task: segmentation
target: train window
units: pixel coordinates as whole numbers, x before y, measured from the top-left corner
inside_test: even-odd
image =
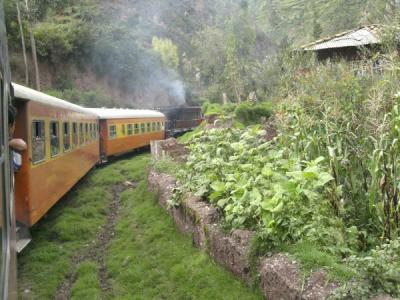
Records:
[[[125,135],[126,133],[126,129],[125,124],[122,124],[122,135]]]
[[[161,131],[161,123],[159,122],[157,122],[157,131]]]
[[[156,130],[156,123],[154,122],[152,122],[152,132],[155,132]]]
[[[84,143],[84,128],[82,123],[80,123],[79,126],[79,135],[80,145],[83,145]]]
[[[151,132],[151,123],[147,123],[147,132]]]
[[[135,135],[139,134],[139,124],[134,124],[134,134],[137,134]]]
[[[93,139],[96,140],[97,138],[97,126],[94,122],[93,127]]]
[[[43,121],[33,121],[32,124],[32,161],[34,164],[40,162],[44,160],[46,155],[45,129],[45,122]]]
[[[141,125],[140,123],[141,129],[141,133],[144,134],[145,132],[145,125],[143,122]]]
[[[64,122],[63,125],[63,136],[64,150],[65,152],[69,151],[71,147],[71,143],[70,138],[71,138],[70,125],[68,122]]]
[[[95,141],[96,137],[95,123],[94,125],[92,122],[91,127],[91,136],[93,141]]]
[[[57,121],[54,121],[50,122],[50,143],[51,157],[57,156],[60,152],[60,143],[59,128],[59,124]]]
[[[89,126],[86,122],[85,125],[85,141],[87,144],[90,140],[89,134],[89,130],[88,128]]]
[[[115,139],[117,137],[116,126],[117,125],[111,125],[109,128],[109,135],[110,139]]]
[[[133,125],[132,124],[128,124],[127,127],[127,133],[129,136],[133,135]]]
[[[75,122],[73,123],[72,124],[72,147],[76,147],[78,144],[78,127],[76,122]]]
[[[88,134],[89,140],[89,141],[93,139],[93,130],[91,122],[88,126],[89,128]]]

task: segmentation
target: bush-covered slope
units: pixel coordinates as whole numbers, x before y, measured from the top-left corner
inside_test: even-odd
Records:
[[[36,39],[43,77],[44,89],[56,89],[99,90],[109,98],[125,106],[139,106],[182,102],[182,90],[185,85],[187,99],[221,101],[223,93],[229,101],[245,100],[252,91],[261,100],[265,97],[265,82],[271,81],[271,74],[264,68],[272,61],[264,58],[285,47],[311,41],[315,38],[364,24],[389,20],[394,18],[393,0],[366,1],[322,0],[306,1],[302,0],[266,1],[255,0],[209,1],[140,0],[135,2],[123,0],[113,1],[87,0],[47,1],[29,0],[31,21],[29,22],[24,4],[21,0],[22,16],[24,21],[25,39],[29,50],[30,46],[28,28],[32,28]],[[14,79],[24,83],[24,72],[15,4],[15,0],[6,0],[7,23],[12,53]],[[153,47],[154,36],[165,40],[169,48]],[[87,74],[95,74],[91,81],[86,80]],[[177,51],[176,55],[164,56],[172,51]],[[179,60],[173,65],[168,59]],[[34,74],[31,70],[31,83]]]
[[[294,56],[283,58],[280,66],[284,66],[284,71],[276,73],[276,83],[271,92],[275,98],[273,118],[269,120],[278,135],[271,140],[265,138],[266,134],[257,128],[237,129],[217,129],[196,133],[189,142],[191,153],[185,168],[178,175],[184,191],[195,192],[220,209],[225,217],[225,223],[228,228],[251,228],[259,233],[259,254],[264,255],[270,251],[284,249],[297,249],[297,243],[314,247],[335,256],[335,260],[346,264],[358,272],[360,277],[353,281],[349,281],[337,295],[338,299],[368,299],[372,294],[387,293],[395,297],[400,296],[400,258],[398,254],[400,225],[399,184],[400,97],[399,90],[400,78],[398,68],[400,62],[397,52],[388,51],[385,55],[376,56],[383,62],[383,70],[372,69],[370,60],[358,63],[338,62],[322,64],[307,56]],[[205,111],[225,112],[231,109],[208,104]],[[327,259],[324,266],[329,269],[332,261]],[[305,258],[310,265],[310,257],[299,255]],[[179,192],[175,199],[179,203]]]

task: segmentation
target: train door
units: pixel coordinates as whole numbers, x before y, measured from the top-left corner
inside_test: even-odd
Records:
[[[0,252],[1,256],[0,275],[0,299],[16,299],[16,272],[15,229],[15,222],[13,200],[12,173],[10,163],[10,154],[8,146],[9,131],[8,124],[8,108],[10,104],[10,76],[8,60],[8,54],[6,38],[6,32],[4,20],[3,0],[0,0],[0,112],[1,116],[0,121],[0,219],[1,235]]]

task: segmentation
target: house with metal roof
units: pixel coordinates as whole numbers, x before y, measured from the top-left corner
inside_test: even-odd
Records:
[[[381,45],[381,35],[383,27],[382,25],[369,25],[367,26],[363,26],[356,29],[343,32],[330,37],[328,37],[321,39],[309,44],[303,45],[300,49],[304,51],[311,51],[316,53],[318,59],[321,60],[341,58],[349,60],[356,60],[360,58],[361,50],[370,50],[374,52],[379,50]]]

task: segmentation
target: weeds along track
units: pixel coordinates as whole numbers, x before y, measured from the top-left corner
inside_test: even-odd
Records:
[[[77,278],[77,269],[80,264],[85,261],[92,261],[96,263],[98,267],[98,272],[101,290],[104,295],[112,296],[112,288],[109,282],[108,277],[107,270],[105,265],[104,258],[108,246],[115,234],[115,228],[119,214],[120,208],[120,196],[123,191],[129,188],[125,184],[120,183],[113,186],[112,191],[113,196],[109,205],[109,210],[107,214],[107,221],[100,232],[96,237],[93,244],[89,246],[89,248],[75,255],[72,260],[71,267],[72,271],[67,275],[64,281],[58,290],[55,299],[58,300],[70,299],[72,287]]]
[[[149,191],[147,185],[147,170],[151,160],[147,153],[115,162],[92,172],[67,197],[65,201],[56,206],[42,222],[33,231],[33,243],[19,258],[19,299],[172,299],[241,299],[245,300],[262,299],[257,291],[250,290],[226,271],[211,261],[205,254],[193,247],[191,238],[178,232],[169,216],[158,204],[156,194]]]

